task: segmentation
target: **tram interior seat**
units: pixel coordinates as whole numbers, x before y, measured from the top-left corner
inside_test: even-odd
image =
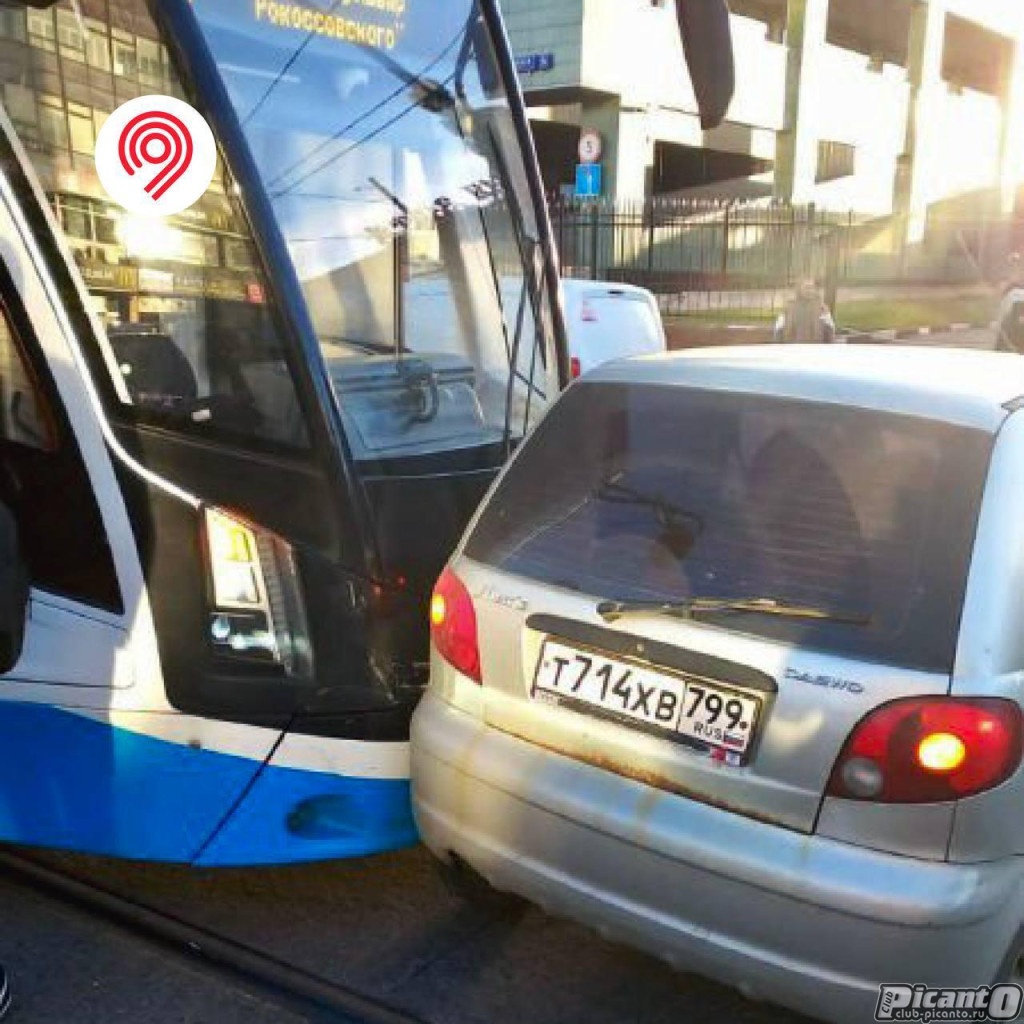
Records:
[[[23,557],[16,517],[6,503],[0,503],[0,672],[7,672],[16,664],[21,654],[29,600],[30,584],[29,569]]]
[[[169,335],[157,332],[133,331],[111,331],[110,339],[117,362],[133,401],[151,408],[175,409],[194,403],[198,396],[198,384],[196,376],[186,356]]]
[[[265,360],[240,366],[240,372],[246,387],[257,403],[263,419],[264,428],[270,439],[291,446],[302,447],[309,442],[302,413],[296,398],[294,384],[287,364],[282,360]]]

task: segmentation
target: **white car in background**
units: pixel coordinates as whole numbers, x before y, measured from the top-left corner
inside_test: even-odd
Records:
[[[632,356],[662,353],[667,349],[665,330],[655,296],[649,291],[632,285],[585,280],[563,279],[562,286],[570,356],[573,378],[578,377],[611,360]]]

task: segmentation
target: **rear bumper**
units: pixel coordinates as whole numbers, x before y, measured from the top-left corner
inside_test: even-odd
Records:
[[[709,975],[746,992],[827,1020],[872,1021],[880,982],[975,986],[991,981],[1022,918],[1022,869],[1019,860],[964,866],[915,861],[796,833],[669,794],[652,791],[644,785],[542,749],[488,727],[429,692],[413,720],[413,804],[422,838],[439,856],[456,853],[498,887],[516,891],[549,908],[651,952],[673,964]]]

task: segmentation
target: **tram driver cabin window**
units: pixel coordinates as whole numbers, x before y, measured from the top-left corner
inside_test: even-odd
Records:
[[[100,389],[115,420],[262,450],[268,446],[302,458],[310,445],[286,352],[282,323],[259,265],[252,234],[223,166],[206,194],[187,212],[155,223],[132,215],[112,202],[100,184],[94,162],[95,139],[107,118],[122,102],[153,92],[185,99],[185,90],[145,0],[61,0],[48,7],[4,7],[0,0],[0,101],[28,155],[30,171],[49,200],[87,291],[90,310],[106,330],[107,358],[93,360],[98,374],[118,373]]]

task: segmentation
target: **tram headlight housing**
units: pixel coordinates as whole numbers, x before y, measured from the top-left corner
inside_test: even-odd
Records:
[[[204,535],[210,578],[211,609],[209,619],[209,639],[218,653],[230,657],[280,664],[290,676],[312,677],[312,653],[304,604],[292,547],[285,541],[272,533],[245,522],[220,508],[204,508]]]

